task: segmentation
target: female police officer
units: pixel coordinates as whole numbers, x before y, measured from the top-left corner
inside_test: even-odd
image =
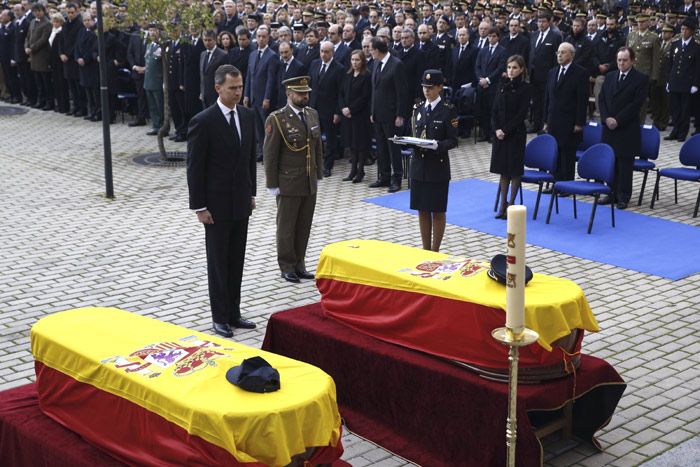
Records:
[[[442,71],[431,69],[424,71],[421,83],[425,100],[414,107],[412,122],[413,136],[433,141],[430,148],[416,147],[412,155],[409,173],[411,185],[410,208],[419,211],[419,223],[423,248],[427,250],[439,251],[445,228],[450,170],[448,151],[458,145],[458,122],[455,109],[441,98],[444,80]]]

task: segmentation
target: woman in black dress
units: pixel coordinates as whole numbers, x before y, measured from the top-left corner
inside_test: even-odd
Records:
[[[527,71],[524,58],[519,55],[513,55],[507,59],[507,77],[503,79],[497,92],[492,111],[492,127],[494,131],[490,172],[500,174],[500,208],[496,218],[505,219],[508,205],[513,204],[517,193],[520,188],[521,178],[524,171],[524,157],[526,141],[526,133],[525,120],[527,115],[531,93],[529,84],[527,80]],[[508,188],[510,183],[510,198],[507,202]]]
[[[448,197],[449,181],[451,177],[449,157],[448,151],[458,145],[458,121],[455,109],[441,97],[444,80],[441,70],[429,69],[423,72],[421,83],[425,100],[414,107],[412,119],[412,136],[432,141],[431,146],[414,148],[409,169],[410,185],[410,209],[418,210],[419,224],[423,248],[426,250],[439,251],[446,225],[446,213]]]
[[[371,87],[370,74],[367,69],[365,56],[361,50],[356,50],[351,53],[350,61],[351,67],[344,76],[339,97],[339,102],[343,118],[342,124],[343,140],[350,151],[351,157],[351,170],[349,175],[342,180],[357,183],[362,181],[365,175],[364,168],[365,160],[370,150],[371,138],[370,109]]]

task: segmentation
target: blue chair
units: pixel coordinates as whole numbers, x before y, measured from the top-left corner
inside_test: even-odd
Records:
[[[553,186],[553,191],[549,206],[546,223],[549,224],[553,204],[559,193],[567,193],[573,195],[574,218],[577,218],[576,195],[588,195],[594,197],[587,233],[591,233],[592,228],[599,197],[602,193],[612,197],[611,185],[614,181],[615,161],[615,156],[611,146],[600,143],[592,146],[583,153],[578,164],[578,174],[583,180],[556,182]],[[614,203],[611,202],[612,227],[615,227],[614,208]]]
[[[117,91],[116,97],[118,104],[118,110],[121,114],[122,123],[124,123],[124,117],[126,113],[128,113],[130,107],[135,107],[137,103],[137,97],[131,77],[131,72],[125,68],[119,68],[116,74],[118,80],[117,85],[118,90]]]
[[[659,182],[661,177],[666,177],[674,179],[675,204],[678,204],[678,191],[677,184],[678,180],[700,182],[700,135],[695,135],[686,141],[681,148],[679,156],[680,162],[685,166],[695,166],[695,169],[687,167],[680,167],[664,169],[660,169],[657,173],[656,181],[651,203],[650,208],[653,209],[655,201],[659,191]],[[695,206],[693,217],[697,217],[700,204],[700,189],[699,191]]]
[[[633,170],[644,174],[638,201],[638,206],[641,206],[649,171],[652,170],[656,171],[655,163],[651,160],[656,160],[659,154],[660,140],[660,134],[658,129],[652,125],[642,125],[641,130],[641,148],[639,156],[634,161]]]
[[[583,137],[582,141],[577,149],[576,154],[576,159],[579,160],[582,154],[589,148],[595,144],[598,144],[602,142],[602,132],[603,128],[601,123],[593,121],[589,121],[583,128]]]
[[[528,143],[525,149],[525,166],[538,170],[531,170],[525,169],[521,181],[524,183],[537,183],[539,187],[533,216],[533,220],[536,220],[544,183],[555,183],[554,172],[557,166],[558,152],[558,146],[555,138],[548,134],[543,134],[535,137]],[[498,187],[494,211],[497,210],[500,197],[500,190]],[[522,185],[519,190],[520,194],[520,204],[523,204]],[[558,201],[557,203],[557,213],[558,211]]]

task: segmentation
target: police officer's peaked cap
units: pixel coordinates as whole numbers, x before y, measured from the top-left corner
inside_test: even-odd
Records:
[[[424,86],[431,86],[440,85],[444,84],[444,77],[442,71],[434,69],[425,70],[422,76],[421,85]]]
[[[310,80],[310,76],[300,76],[287,79],[281,83],[285,85],[286,89],[296,92],[311,92],[311,87],[309,86]]]

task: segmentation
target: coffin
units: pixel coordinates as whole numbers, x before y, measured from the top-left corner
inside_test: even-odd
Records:
[[[325,372],[309,364],[113,308],[82,308],[53,314],[38,321],[31,329],[31,346],[35,360],[39,403],[44,413],[125,463],[143,465],[189,465],[282,466],[302,458],[314,463],[329,463],[341,456],[340,423],[334,381]],[[229,383],[225,378],[226,370],[253,356],[261,356],[280,372],[281,387],[278,391],[264,394],[247,392]]]
[[[491,338],[491,330],[505,325],[506,288],[486,275],[490,265],[487,261],[460,257],[374,240],[349,240],[329,245],[322,250],[316,277],[324,312],[347,326],[379,339],[449,359],[476,370],[484,376],[504,380],[508,369],[507,348]],[[536,273],[525,289],[525,325],[540,334],[537,344],[520,349],[520,379],[524,381],[540,381],[564,376],[577,368],[581,343],[584,331],[599,331],[598,325],[581,288],[570,280]]]

